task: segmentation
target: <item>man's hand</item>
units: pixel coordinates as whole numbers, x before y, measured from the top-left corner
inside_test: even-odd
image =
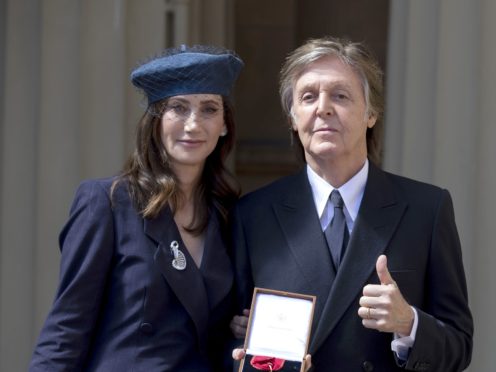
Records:
[[[234,336],[239,339],[243,339],[245,337],[247,329],[248,321],[248,319],[250,311],[249,309],[244,309],[243,314],[238,316],[234,316],[230,323],[230,328]]]
[[[362,323],[366,328],[375,329],[379,331],[396,333],[402,336],[406,336],[410,335],[412,329],[414,318],[414,313],[411,307],[405,300],[388,270],[387,263],[387,258],[384,254],[378,257],[376,264],[376,269],[381,285],[366,285],[363,289],[363,295],[360,299],[359,304],[358,314],[362,319]]]

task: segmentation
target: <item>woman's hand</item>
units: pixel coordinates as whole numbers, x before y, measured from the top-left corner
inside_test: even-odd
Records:
[[[249,309],[244,309],[243,314],[238,316],[238,315],[234,316],[230,323],[230,327],[233,334],[236,338],[241,339],[245,338],[247,329],[248,321],[248,319],[250,311]]]
[[[234,349],[232,352],[232,358],[237,361],[240,361],[246,354],[245,350],[243,349]]]
[[[303,362],[304,366],[304,372],[305,372],[309,371],[312,366],[311,359],[311,355],[309,354],[307,354]]]

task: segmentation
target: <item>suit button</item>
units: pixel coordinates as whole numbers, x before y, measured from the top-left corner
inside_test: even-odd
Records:
[[[145,322],[140,325],[140,330],[144,333],[149,334],[153,333],[154,330],[152,324],[150,323]]]
[[[371,372],[375,369],[374,368],[373,364],[369,361],[365,361],[362,363],[362,367],[365,372]]]

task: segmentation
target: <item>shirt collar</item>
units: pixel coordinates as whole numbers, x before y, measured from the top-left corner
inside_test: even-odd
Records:
[[[368,159],[367,158],[362,168],[349,180],[338,189],[343,199],[347,211],[353,222],[355,220],[362,200],[368,175],[369,167]],[[314,201],[319,218],[321,217],[325,209],[331,193],[335,188],[322,178],[307,164],[307,175],[311,188]]]

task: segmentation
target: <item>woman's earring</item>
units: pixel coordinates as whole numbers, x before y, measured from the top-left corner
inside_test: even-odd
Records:
[[[228,128],[224,128],[220,134],[221,137],[226,136],[228,132],[227,129]]]

